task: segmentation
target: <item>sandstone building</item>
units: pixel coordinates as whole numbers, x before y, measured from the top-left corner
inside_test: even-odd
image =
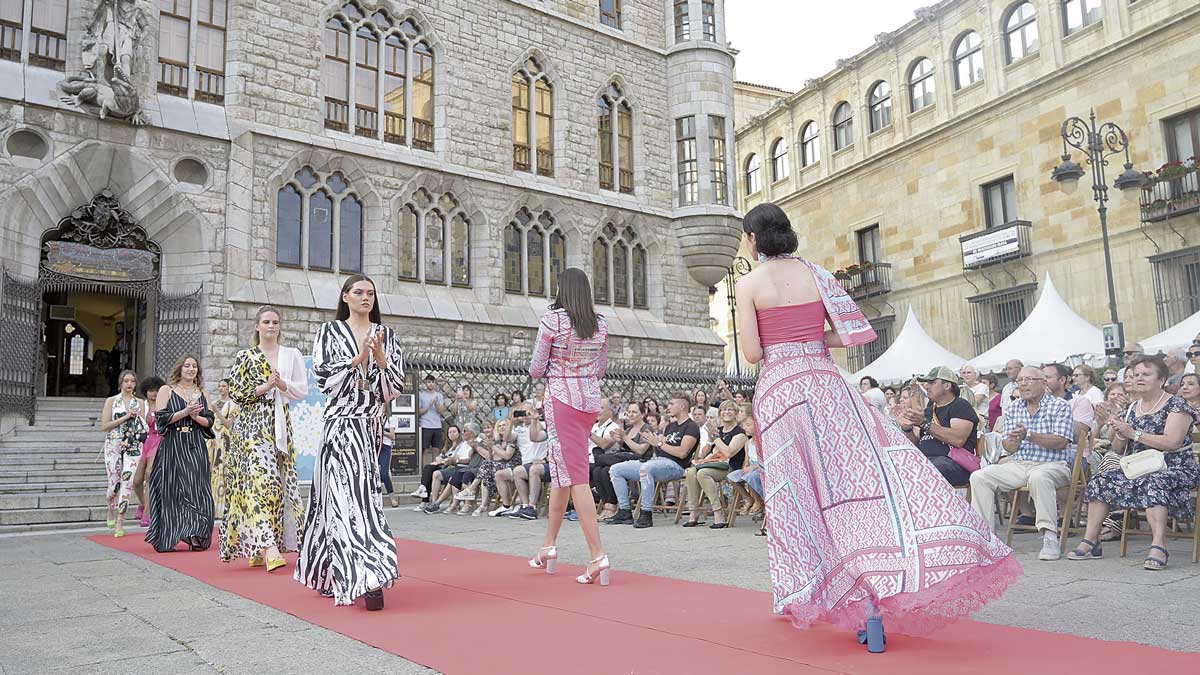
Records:
[[[307,352],[317,323],[331,318],[342,279],[358,270],[375,278],[386,323],[399,329],[407,349],[466,357],[525,357],[563,267],[581,266],[593,276],[596,302],[610,319],[614,363],[714,369],[724,347],[706,323],[706,290],[723,276],[739,236],[734,184],[732,52],[726,47],[723,0],[129,0],[17,0],[0,4],[0,254],[3,262],[0,412],[30,414],[35,396],[98,395],[95,369],[126,367],[162,373],[183,351],[198,350],[211,383],[249,339],[254,309],[269,302],[284,309],[285,341]]]
[[[1143,171],[1165,170],[1144,192],[1109,189],[1109,224],[1117,302],[1127,338],[1149,336],[1200,310],[1200,191],[1195,166],[1200,150],[1200,4],[1190,0],[947,0],[916,12],[916,18],[894,32],[878,35],[874,46],[838,62],[837,68],[737,130],[739,186],[747,209],[767,200],[783,206],[799,228],[803,253],[833,270],[869,261],[876,267],[846,281],[882,335],[877,344],[848,353],[850,370],[861,368],[887,347],[910,305],[934,339],[969,359],[1006,337],[1027,316],[1046,272],[1071,306],[1094,325],[1109,323],[1108,299],[1099,220],[1091,189],[1091,170],[1078,150],[1069,150],[1087,173],[1072,191],[1050,179],[1065,150],[1060,127],[1072,115],[1114,122],[1127,132],[1134,166]],[[1106,168],[1109,187],[1124,167],[1120,154]]]

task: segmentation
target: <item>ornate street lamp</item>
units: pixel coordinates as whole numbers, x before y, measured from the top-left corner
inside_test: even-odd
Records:
[[[1106,350],[1117,355],[1119,360],[1124,341],[1123,331],[1118,316],[1107,223],[1108,188],[1106,184],[1105,171],[1109,157],[1123,153],[1125,157],[1124,170],[1114,183],[1114,187],[1123,191],[1140,190],[1145,184],[1146,178],[1134,169],[1131,161],[1127,135],[1120,127],[1110,121],[1097,126],[1094,108],[1090,113],[1090,122],[1074,116],[1063,122],[1061,129],[1063,144],[1062,162],[1052,171],[1051,178],[1067,189],[1073,189],[1078,180],[1086,174],[1082,166],[1071,159],[1069,147],[1082,151],[1088,164],[1092,169],[1092,188],[1100,219],[1109,301],[1110,325],[1104,327]]]
[[[738,341],[738,331],[736,315],[736,307],[735,288],[736,280],[752,270],[752,264],[750,260],[741,256],[736,256],[726,275],[727,295],[727,302],[730,312],[735,368],[735,374],[740,378],[742,374],[740,364],[740,351]]]

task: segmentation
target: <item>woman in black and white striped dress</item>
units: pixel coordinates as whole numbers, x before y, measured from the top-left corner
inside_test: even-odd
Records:
[[[214,507],[206,442],[213,437],[212,427],[214,419],[207,397],[200,384],[202,375],[198,357],[186,354],[174,367],[168,377],[168,384],[161,387],[156,398],[155,423],[162,440],[157,452],[150,483],[150,524],[145,540],[159,552],[171,551],[182,540],[194,551],[208,549],[211,543],[214,520]]]
[[[320,390],[327,395],[322,444],[318,453],[305,527],[294,579],[334,599],[337,605],[352,605],[357,597],[365,595],[367,610],[383,609],[382,589],[399,577],[395,544],[383,510],[378,458],[382,441],[383,421],[387,402],[402,393],[403,373],[400,343],[391,329],[382,326],[373,282],[365,275],[353,275],[343,284],[336,320],[320,326],[313,349],[313,367]]]

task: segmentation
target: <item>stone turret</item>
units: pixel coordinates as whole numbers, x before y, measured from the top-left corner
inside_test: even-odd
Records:
[[[671,4],[672,11],[666,15],[668,95],[673,131],[676,181],[673,215],[684,259],[692,278],[707,287],[714,286],[726,273],[740,243],[740,214],[737,210],[737,171],[734,148],[734,52],[728,47],[725,33],[724,0],[680,0]],[[696,185],[694,189],[681,187],[680,162],[689,151],[694,146]],[[680,143],[681,138],[691,138],[695,141]],[[721,156],[714,161],[714,151]]]

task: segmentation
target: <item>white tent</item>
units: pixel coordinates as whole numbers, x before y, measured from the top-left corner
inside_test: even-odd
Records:
[[[1195,337],[1200,331],[1200,312],[1197,312],[1179,323],[1158,334],[1140,341],[1146,353],[1151,354],[1167,351],[1174,348],[1185,348],[1191,345]]]
[[[980,372],[996,372],[1002,370],[1007,361],[1017,358],[1026,365],[1040,366],[1052,362],[1072,362],[1102,360],[1105,354],[1102,331],[1078,315],[1062,298],[1047,273],[1041,294],[1034,308],[1015,331],[995,346],[970,361]]]
[[[890,347],[873,362],[855,374],[854,382],[868,375],[882,383],[887,382],[907,381],[915,375],[927,373],[931,369],[938,366],[945,366],[957,370],[965,362],[963,358],[949,351],[932,339],[920,324],[910,306],[904,326]]]

